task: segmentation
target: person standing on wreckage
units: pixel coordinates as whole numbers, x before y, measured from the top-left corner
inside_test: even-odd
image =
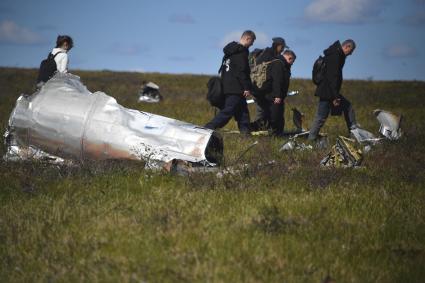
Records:
[[[325,58],[326,70],[324,78],[318,85],[314,95],[319,97],[319,102],[318,107],[308,138],[310,140],[316,140],[320,130],[324,125],[329,114],[334,115],[341,115],[343,112],[346,123],[349,132],[357,127],[355,115],[352,105],[345,97],[340,94],[340,91],[343,80],[343,69],[346,58],[352,54],[356,47],[355,42],[351,39],[347,39],[341,45],[340,41],[337,41],[324,51]]]
[[[220,70],[222,81],[223,91],[225,95],[225,104],[223,109],[209,122],[205,126],[205,127],[213,130],[224,127],[229,121],[233,116],[237,122],[239,130],[242,134],[250,134],[250,120],[248,107],[245,98],[251,95],[252,85],[250,74],[250,69],[248,59],[249,51],[249,47],[252,46],[256,38],[255,32],[248,30],[241,35],[239,43],[234,41],[226,45],[223,50],[224,54]]]

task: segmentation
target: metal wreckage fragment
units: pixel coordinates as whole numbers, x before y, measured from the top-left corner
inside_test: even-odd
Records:
[[[391,113],[392,112],[377,109],[373,113],[377,118],[381,125],[379,131],[384,137],[377,137],[372,133],[364,129],[357,127],[351,130],[350,131],[354,139],[350,139],[345,137],[339,136],[331,151],[322,160],[320,164],[324,166],[343,167],[359,167],[363,160],[363,154],[371,150],[372,146],[380,143],[383,139],[396,140],[402,136],[402,132],[400,127],[402,116]],[[292,136],[289,141],[284,144],[279,151],[304,150],[313,150],[313,148],[326,148],[328,144],[328,140],[325,134],[320,135],[314,147],[311,145],[299,142],[298,139],[303,138],[307,138],[309,132],[304,130],[305,132]],[[356,149],[355,144],[356,141],[363,149]]]
[[[152,82],[144,82],[139,93],[139,97],[138,102],[153,103],[158,103],[163,99],[160,93],[159,89],[160,89],[158,85]]]
[[[382,135],[391,140],[398,140],[402,135],[401,127],[402,115],[397,115],[388,111],[377,109],[373,111],[373,112],[376,117],[381,124],[379,131]]]
[[[336,141],[336,143],[326,157],[322,159],[320,163],[322,166],[345,167],[355,167],[360,166],[363,160],[363,154],[361,150],[355,148],[354,144],[355,140],[351,139],[341,136],[339,136]]]
[[[174,159],[183,160],[201,166],[213,166],[219,164],[223,153],[223,144],[222,139],[218,133],[211,130],[188,123],[149,113],[126,108],[118,104],[114,98],[102,92],[91,93],[76,75],[58,73],[38,91],[31,96],[23,95],[18,98],[16,105],[9,119],[9,125],[5,135],[7,150],[4,160],[19,160],[38,159],[52,161],[60,163],[66,160],[99,160],[118,159],[145,160],[149,164],[157,165],[170,162]]]

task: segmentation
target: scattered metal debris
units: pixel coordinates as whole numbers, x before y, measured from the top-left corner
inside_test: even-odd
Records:
[[[354,147],[355,140],[351,139],[341,136],[339,136],[336,141],[336,143],[326,157],[321,160],[320,164],[323,166],[340,167],[344,168],[349,167],[356,167],[360,166],[363,160],[363,155],[362,151]]]
[[[400,126],[402,118],[402,116],[401,115],[397,115],[390,112],[384,110],[376,109],[373,113],[381,124],[379,131],[382,135],[391,140],[397,140],[402,136],[402,132]]]
[[[200,166],[196,164],[189,162],[175,159],[169,162],[163,164],[162,169],[169,173],[174,174],[181,176],[189,176],[193,174],[206,173],[210,173],[214,174],[218,178],[222,178],[227,175],[235,175],[240,174],[250,168],[249,164],[241,164],[227,167],[223,168],[217,167],[210,167]],[[271,160],[266,163],[261,163],[257,164],[254,168],[259,169],[266,167],[274,166],[277,162],[275,160]]]
[[[312,145],[308,145],[304,143],[301,143],[293,139],[289,141],[282,146],[279,151],[286,151],[297,150],[301,151],[306,150],[312,150],[313,148],[313,146]]]
[[[47,82],[42,88],[31,96],[21,95],[17,100],[16,105],[9,119],[9,126],[5,136],[5,141],[8,148],[4,160],[21,160],[47,158],[53,159],[59,162],[66,159],[81,160],[90,159],[94,160],[125,159],[168,162],[174,159],[183,160],[207,166],[219,165],[222,158],[223,148],[222,140],[219,134],[211,130],[181,121],[145,112],[125,108],[117,103],[116,99],[101,92],[91,93],[80,81],[79,77],[71,74],[58,73]]]
[[[320,149],[327,148],[329,144],[328,138],[326,134],[320,134],[315,142],[314,146],[304,143],[298,141],[301,139],[307,140],[309,133],[309,131],[304,131],[298,134],[297,134],[290,138],[288,142],[287,142],[281,147],[279,151],[303,150],[312,150],[315,148]]]
[[[138,101],[140,102],[153,103],[157,103],[161,101],[163,99],[159,91],[159,86],[156,84],[152,82],[143,82],[140,93],[139,92],[139,97]]]
[[[350,131],[351,133],[357,141],[358,143],[363,144],[361,143],[373,144],[373,145],[378,143],[381,139],[382,140],[381,138],[377,138],[375,135],[368,131],[358,127],[351,130]]]

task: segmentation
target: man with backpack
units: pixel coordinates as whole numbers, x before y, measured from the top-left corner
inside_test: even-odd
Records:
[[[291,73],[291,67],[296,58],[296,54],[290,49],[283,51],[283,55],[276,55],[267,68],[266,80],[262,85],[260,89],[254,85],[257,109],[257,116],[255,121],[251,125],[251,130],[258,130],[264,127],[271,131],[271,134],[278,137],[283,135],[284,123],[284,99],[286,98],[289,86]]]
[[[73,41],[71,37],[67,35],[58,35],[56,42],[56,47],[49,53],[47,58],[41,62],[39,70],[39,74],[37,80],[37,88],[41,87],[45,83],[57,72],[66,73],[68,70],[68,57],[67,53],[72,49],[73,45]]]
[[[250,30],[246,30],[242,35],[239,42],[234,41],[226,45],[223,50],[224,55],[220,69],[223,92],[225,96],[224,106],[214,118],[204,126],[207,128],[212,129],[216,129],[224,127],[233,116],[237,122],[239,130],[242,134],[247,134],[250,132],[249,125],[250,120],[249,113],[246,101],[246,97],[251,96],[252,85],[250,77],[250,71],[248,59],[249,52],[248,49],[252,45],[256,38],[255,33]]]
[[[317,60],[313,69],[313,80],[315,84],[317,84],[315,95],[319,97],[319,102],[318,107],[309,135],[309,140],[316,140],[320,130],[325,123],[329,114],[334,115],[340,115],[343,113],[345,118],[346,124],[349,131],[357,127],[354,111],[350,102],[345,97],[340,94],[340,91],[343,80],[343,75],[342,71],[345,63],[346,57],[352,54],[356,47],[355,42],[351,39],[347,39],[341,45],[340,41],[337,41],[324,51],[324,59],[320,61],[321,57]]]

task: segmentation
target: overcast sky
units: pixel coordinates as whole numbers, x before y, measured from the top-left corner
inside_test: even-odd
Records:
[[[252,29],[257,35],[257,40],[252,48],[262,48],[271,44],[271,37],[282,36],[298,56],[292,71],[294,77],[310,78],[313,61],[322,51],[336,40],[353,38],[359,46],[354,54],[348,58],[344,70],[344,77],[357,79],[414,80],[425,80],[425,53],[421,46],[425,46],[425,0],[306,0],[288,1],[212,0],[206,1],[196,0],[122,0],[118,1],[94,0],[76,1],[24,0],[0,0],[0,66],[27,67],[38,67],[40,62],[54,46],[57,34],[67,34],[73,37],[76,46],[70,52],[70,69],[119,70],[176,73],[215,74],[221,61],[222,47],[231,40],[237,40],[244,29]]]

